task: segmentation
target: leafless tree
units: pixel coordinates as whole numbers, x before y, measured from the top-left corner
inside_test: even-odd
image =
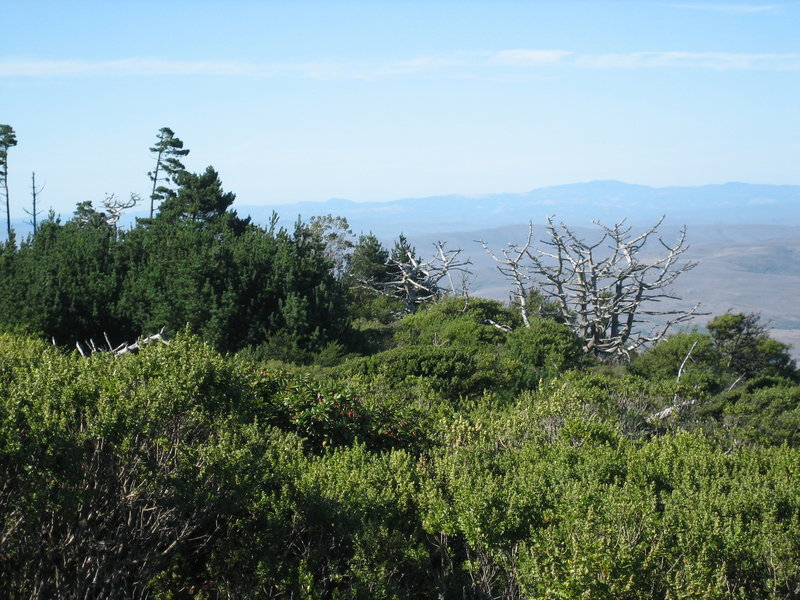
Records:
[[[462,249],[446,250],[446,241],[436,241],[434,256],[428,260],[420,260],[410,248],[405,251],[404,256],[395,254],[388,260],[387,267],[392,276],[388,281],[379,282],[371,281],[361,281],[360,284],[382,295],[401,300],[404,306],[403,312],[407,314],[413,313],[421,305],[444,295],[460,293],[452,279],[455,272],[468,276],[470,260],[458,259]],[[448,284],[444,287],[439,284],[446,279]],[[466,279],[462,279],[462,292],[466,284]]]
[[[31,223],[33,230],[33,234],[35,235],[37,231],[37,218],[41,213],[41,211],[37,210],[37,202],[39,194],[42,192],[45,186],[37,187],[35,177],[35,172],[32,172],[31,184],[32,206],[32,210],[23,209],[25,213],[31,217]]]
[[[158,333],[143,337],[139,337],[135,342],[131,343],[124,342],[118,346],[114,347],[105,332],[103,334],[106,346],[98,345],[91,339],[87,340],[84,347],[80,342],[76,342],[76,348],[83,357],[87,357],[95,353],[106,352],[110,352],[117,356],[122,356],[126,354],[137,353],[141,347],[150,343],[158,341],[168,345],[168,337],[165,333],[165,327],[162,327]]]
[[[329,214],[324,216],[311,216],[309,224],[309,229],[325,243],[325,256],[333,266],[333,273],[338,278],[343,277],[350,256],[354,247],[353,238],[355,237],[346,219],[346,218]]]
[[[106,210],[106,222],[116,230],[117,225],[124,211],[134,207],[142,198],[137,194],[131,193],[128,200],[121,200],[116,198],[114,194],[110,194],[104,199],[103,204]]]
[[[502,259],[483,241],[478,241],[491,257],[498,263],[497,268],[504,276],[513,282],[513,288],[511,292],[512,303],[516,305],[520,311],[525,326],[530,327],[530,321],[527,300],[533,281],[533,271],[529,263],[530,253],[533,237],[533,227],[529,221],[528,233],[525,242],[521,245],[511,243],[502,250]]]
[[[585,241],[563,223],[557,225],[548,217],[547,236],[536,249],[532,247],[533,229],[531,224],[526,242],[521,245],[508,245],[501,259],[483,243],[484,248],[498,263],[498,269],[515,284],[512,296],[522,312],[523,320],[529,323],[525,299],[532,285],[537,284],[544,296],[556,306],[561,320],[570,324],[583,344],[583,349],[606,363],[628,362],[635,351],[644,345],[663,339],[670,327],[696,316],[699,304],[687,309],[658,308],[658,303],[667,300],[680,300],[670,290],[677,276],[697,266],[693,261],[680,263],[681,255],[688,249],[685,227],[681,228],[677,242],[670,244],[657,237],[662,252],[660,257],[646,260],[642,258],[642,249],[656,234],[663,221],[663,216],[656,224],[637,235],[622,221],[610,227],[594,222],[602,231],[600,238],[592,242]],[[651,325],[650,331],[646,333],[646,323]]]

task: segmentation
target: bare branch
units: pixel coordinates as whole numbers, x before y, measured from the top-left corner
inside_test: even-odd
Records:
[[[678,370],[676,381],[680,382],[684,369],[692,354],[698,343],[696,339],[684,358]]]
[[[107,195],[103,202],[107,215],[106,220],[111,226],[116,228],[117,224],[121,217],[123,211],[133,208],[142,199],[139,195],[131,192],[129,199],[124,201],[116,198],[114,193]]]
[[[665,253],[655,259],[643,260],[640,252],[656,233],[664,220],[663,215],[654,225],[635,236],[623,219],[610,227],[594,222],[603,232],[596,241],[585,241],[563,222],[556,225],[552,217],[548,217],[545,237],[538,248],[532,248],[532,228],[529,224],[528,240],[521,246],[509,245],[500,259],[484,242],[483,247],[498,264],[498,268],[513,284],[512,296],[521,309],[523,321],[529,325],[524,299],[530,285],[537,282],[545,299],[558,306],[560,320],[571,325],[576,335],[582,340],[584,350],[607,362],[629,361],[633,353],[643,345],[657,341],[665,336],[669,328],[698,315],[698,306],[688,309],[659,310],[652,307],[665,300],[678,300],[669,289],[677,277],[695,267],[695,262],[679,263],[680,257],[687,249],[685,227],[681,228],[677,242],[671,245],[658,237],[659,245]],[[642,333],[642,325],[654,318],[662,324],[647,334]]]
[[[446,250],[446,241],[438,241],[434,244],[435,254],[430,260],[422,261],[410,251],[406,251],[405,259],[394,257],[389,259],[387,266],[396,274],[390,281],[382,282],[359,280],[361,287],[372,290],[384,296],[403,300],[405,313],[413,313],[418,306],[449,294],[465,293],[466,287],[466,279],[471,273],[469,267],[471,260],[458,259],[462,249]],[[456,287],[452,277],[453,272],[462,274],[462,284],[460,292]],[[440,282],[446,278],[449,283],[449,290],[440,287]]]
[[[477,241],[497,264],[498,271],[505,276],[513,281],[514,287],[511,293],[512,301],[519,307],[525,327],[530,326],[526,302],[531,276],[527,267],[523,264],[523,260],[530,256],[529,251],[533,237],[533,223],[529,221],[528,233],[525,243],[520,246],[510,244],[502,250],[503,258],[498,257],[483,240]]]

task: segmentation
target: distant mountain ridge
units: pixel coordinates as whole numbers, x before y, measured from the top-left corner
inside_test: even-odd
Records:
[[[401,233],[422,234],[446,231],[466,231],[519,224],[532,220],[540,223],[550,216],[575,226],[587,225],[596,220],[609,224],[625,218],[631,225],[649,225],[665,214],[668,223],[704,225],[769,224],[800,225],[800,186],[732,183],[691,186],[652,187],[610,180],[603,180],[538,188],[524,193],[498,193],[478,195],[446,195],[378,202],[358,202],[336,198],[327,201],[264,205],[234,204],[233,208],[242,216],[250,215],[255,223],[267,224],[273,211],[279,215],[281,224],[289,227],[299,216],[306,221],[312,216],[329,214],[346,217],[355,232],[372,232],[379,236],[395,236]],[[31,228],[26,219],[12,219],[19,240],[24,238]],[[145,216],[145,212],[130,212],[122,220],[123,227],[132,224],[135,218]],[[68,219],[71,214],[62,214],[62,220]]]
[[[540,188],[524,193],[504,193],[480,195],[450,195],[402,199],[386,202],[368,202],[358,203],[342,199],[332,199],[326,202],[307,202],[269,206],[236,206],[240,214],[250,214],[255,222],[266,222],[274,209],[283,223],[292,222],[299,216],[305,220],[314,215],[332,214],[346,217],[354,231],[373,232],[377,235],[396,235],[401,232],[418,234],[442,231],[465,231],[517,224],[531,220],[542,222],[551,215],[572,225],[587,225],[596,220],[610,224],[624,218],[632,225],[650,225],[664,213],[670,223],[688,223],[708,225],[763,224],[800,225],[800,186],[732,183],[685,187],[675,186],[659,188],[613,181],[587,182]]]

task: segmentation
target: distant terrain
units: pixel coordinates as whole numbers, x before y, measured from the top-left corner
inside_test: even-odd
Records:
[[[677,279],[674,289],[676,295],[684,299],[683,305],[701,302],[701,311],[712,315],[697,317],[694,322],[701,327],[713,316],[727,311],[760,313],[765,321],[769,322],[777,339],[793,345],[793,355],[800,359],[800,308],[797,299],[800,294],[800,227],[772,225],[750,226],[719,225],[714,226],[688,226],[687,236],[691,246],[684,255],[685,260],[698,262],[697,266]],[[461,248],[472,260],[473,276],[470,289],[474,295],[498,299],[508,299],[510,286],[497,270],[495,264],[475,240],[483,240],[497,252],[510,242],[522,243],[527,233],[527,224],[490,229],[409,236],[420,254],[425,255],[437,240],[447,240],[449,248]],[[599,230],[590,228],[575,228],[587,241],[596,238]],[[544,224],[534,224],[536,239],[540,239],[544,231]],[[664,227],[665,239],[676,233],[676,228]]]
[[[299,217],[305,220],[312,216],[330,214],[346,217],[355,233],[373,233],[380,237],[393,237],[401,233],[408,235],[455,231],[470,231],[526,223],[530,220],[542,222],[551,215],[574,226],[589,225],[595,221],[610,223],[623,219],[633,225],[648,226],[665,214],[668,223],[695,225],[745,225],[716,233],[713,241],[746,241],[751,224],[800,226],[800,185],[760,185],[740,183],[686,187],[657,188],[614,181],[595,181],[534,189],[526,193],[506,193],[475,195],[452,195],[402,199],[386,202],[354,202],[346,199],[273,205],[249,205],[237,200],[233,207],[242,216],[250,215],[255,223],[266,224],[275,211],[284,225],[292,223]],[[27,219],[11,219],[19,237],[24,237],[30,228]],[[147,214],[143,211],[127,213],[127,223]]]
[[[677,280],[675,292],[688,302],[702,301],[702,311],[717,315],[726,311],[759,313],[772,325],[774,337],[793,345],[795,357],[800,357],[800,229],[800,186],[757,185],[742,183],[688,187],[655,188],[612,181],[599,181],[536,189],[524,194],[493,194],[478,196],[443,196],[399,200],[385,203],[358,203],[336,199],[326,202],[290,204],[271,207],[239,206],[240,213],[252,215],[256,222],[265,222],[274,209],[284,224],[315,215],[330,214],[346,217],[355,233],[374,232],[388,247],[400,232],[405,233],[423,256],[437,240],[447,240],[449,248],[460,248],[472,259],[474,275],[471,290],[475,295],[506,300],[509,288],[476,240],[484,240],[497,251],[510,242],[523,242],[529,219],[535,224],[536,237],[540,240],[548,215],[578,228],[590,240],[598,233],[592,221],[612,224],[622,219],[636,228],[654,224],[662,215],[667,215],[662,231],[667,238],[675,235],[679,226],[686,224],[689,247],[685,259],[699,262],[697,267]],[[695,324],[703,326],[709,317],[698,317]]]
[[[706,225],[731,225],[772,224],[800,226],[800,186],[759,185],[740,183],[686,187],[657,188],[612,181],[596,181],[535,189],[529,192],[479,195],[452,195],[405,199],[381,203],[375,202],[356,203],[341,199],[274,206],[237,206],[241,214],[249,214],[258,222],[265,222],[274,209],[284,222],[293,222],[299,215],[307,220],[309,216],[329,213],[346,217],[355,232],[372,232],[379,236],[395,236],[401,232],[409,235],[447,231],[467,231],[525,223],[529,220],[542,223],[550,214],[574,226],[589,225],[596,220],[609,223],[622,219],[633,225],[649,225],[663,215],[673,224]]]
[[[530,219],[535,224],[537,240],[543,235],[546,218],[550,215],[579,229],[589,240],[597,233],[592,221],[611,224],[623,219],[634,227],[650,226],[666,214],[662,231],[665,236],[674,236],[679,225],[687,225],[689,249],[684,258],[699,262],[696,268],[677,280],[676,293],[688,302],[701,301],[704,311],[715,315],[730,310],[737,312],[758,312],[771,324],[775,337],[793,345],[795,356],[800,356],[800,263],[800,186],[733,183],[688,187],[657,188],[614,181],[596,181],[535,189],[529,192],[476,195],[453,195],[359,203],[338,199],[271,206],[233,205],[240,215],[250,215],[254,222],[265,225],[275,211],[284,227],[319,214],[346,217],[355,234],[373,232],[388,247],[400,233],[406,234],[422,256],[428,252],[436,240],[447,240],[450,248],[460,247],[472,259],[474,275],[471,285],[472,294],[499,299],[507,298],[509,288],[475,240],[483,240],[498,250],[510,242],[522,242]],[[14,223],[21,238],[28,232],[24,222]],[[697,324],[702,326],[708,318],[699,316]],[[128,215],[129,223],[142,213]]]

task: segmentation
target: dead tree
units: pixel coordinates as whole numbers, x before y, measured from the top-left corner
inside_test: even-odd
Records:
[[[116,232],[118,223],[124,211],[134,207],[142,198],[137,194],[131,193],[128,200],[120,200],[115,197],[115,194],[110,194],[104,199],[103,204],[106,210],[106,221]]]
[[[489,255],[498,263],[497,268],[504,276],[512,281],[514,286],[511,292],[511,302],[518,307],[525,327],[530,327],[529,315],[527,300],[533,280],[531,268],[527,263],[530,256],[530,250],[533,237],[533,224],[529,222],[528,234],[524,244],[518,245],[512,243],[502,250],[503,258],[498,257],[483,240],[478,241]]]
[[[530,227],[527,242],[521,246],[512,245],[503,251],[504,259],[500,259],[484,244],[487,251],[499,263],[498,267],[515,285],[514,297],[518,299],[526,324],[528,315],[523,305],[528,286],[536,282],[544,296],[555,304],[562,320],[570,324],[578,338],[582,341],[584,351],[607,363],[628,362],[635,351],[645,345],[662,339],[673,325],[689,320],[698,314],[698,304],[688,309],[658,309],[658,303],[668,300],[681,300],[669,290],[678,276],[696,266],[695,262],[679,263],[681,256],[687,249],[685,227],[681,228],[678,241],[670,245],[658,236],[662,252],[660,257],[647,260],[642,258],[642,249],[655,235],[663,220],[663,216],[657,223],[640,234],[634,236],[623,220],[610,227],[594,222],[603,230],[600,239],[587,243],[563,223],[557,225],[548,217],[547,238],[541,241],[542,247],[532,249],[532,227]]]
[[[35,172],[32,172],[31,184],[32,206],[32,210],[23,209],[25,213],[31,217],[31,223],[34,236],[37,232],[37,218],[41,213],[41,211],[37,210],[37,200],[39,195],[43,190],[45,186],[37,187],[35,177]]]
[[[324,216],[311,216],[309,223],[309,229],[323,241],[325,245],[324,254],[333,266],[333,274],[338,280],[344,276],[349,259],[354,247],[352,240],[354,236],[346,218],[329,214]]]
[[[419,259],[411,249],[405,251],[405,256],[396,255],[388,259],[387,268],[392,275],[388,281],[381,282],[371,281],[360,281],[361,285],[384,296],[400,300],[404,304],[403,313],[412,314],[421,305],[445,295],[459,293],[452,278],[454,271],[468,276],[471,261],[458,259],[462,249],[446,250],[446,242],[439,241],[434,244],[436,252],[432,258],[426,261]],[[442,287],[439,283],[446,279],[448,286]],[[462,279],[462,291],[467,283]]]
[[[131,343],[124,342],[116,347],[112,345],[106,333],[103,333],[106,346],[98,345],[91,338],[85,342],[85,347],[80,342],[76,342],[76,348],[83,358],[95,353],[110,352],[117,356],[122,356],[126,354],[133,354],[138,353],[139,349],[143,346],[156,341],[159,341],[164,344],[169,344],[168,338],[165,332],[165,326],[159,332],[143,338],[139,337],[135,342]]]

